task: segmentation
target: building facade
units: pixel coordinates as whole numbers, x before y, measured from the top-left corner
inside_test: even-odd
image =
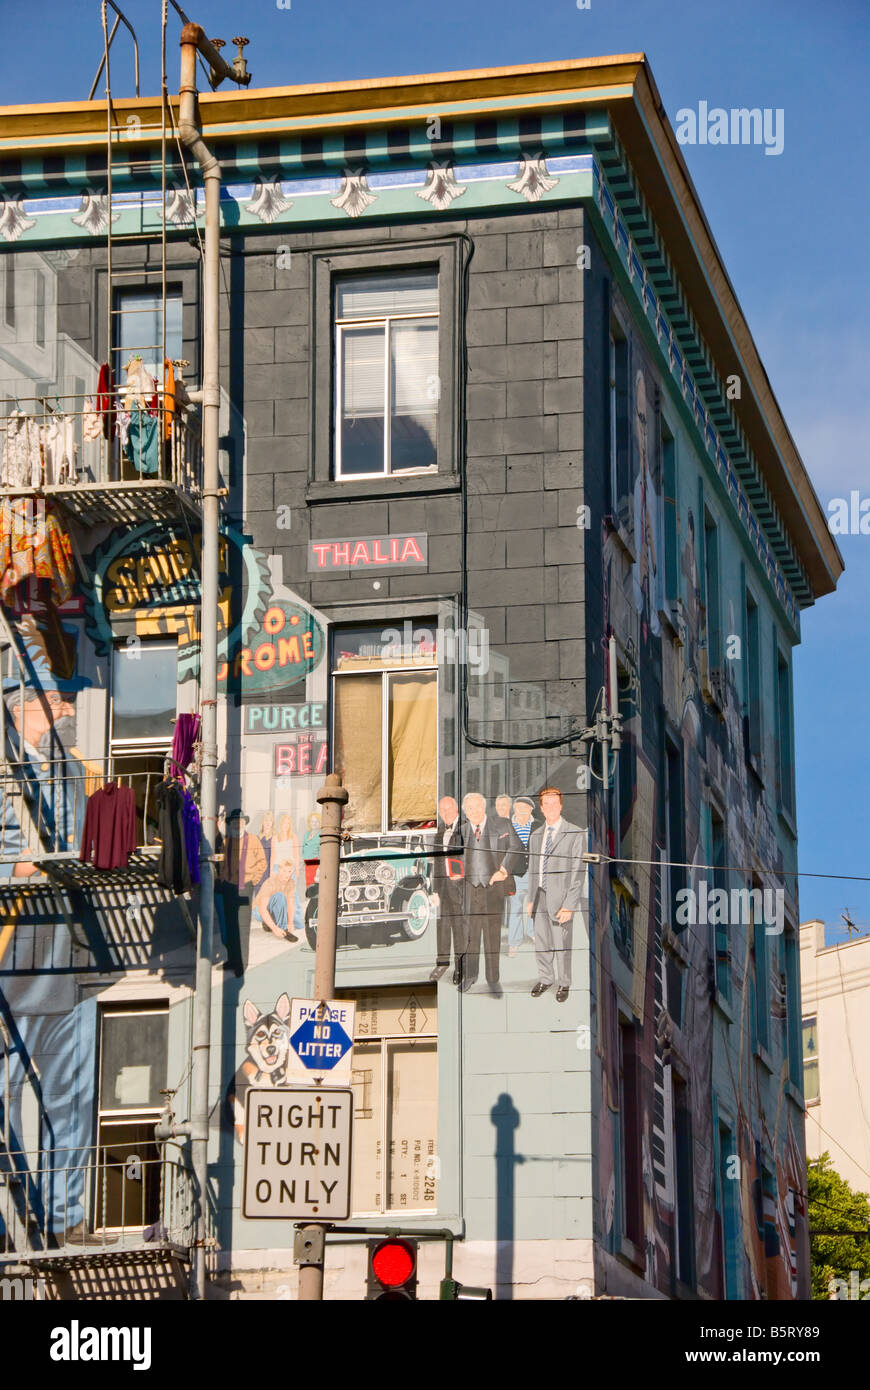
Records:
[[[837,1172],[858,1192],[867,1192],[870,1185],[870,1123],[868,1119],[868,1080],[865,1060],[870,957],[870,938],[866,935],[826,945],[824,923],[815,919],[800,925],[803,1055],[807,1156],[811,1161],[827,1150]]]
[[[806,1297],[807,1271],[791,673],[802,608],[833,589],[842,564],[757,356],[643,56],[200,98],[204,137],[221,162],[221,532],[217,909],[223,945],[213,969],[209,1213],[215,1294],[295,1297],[290,1223],[241,1216],[245,1091],[289,1082],[289,1000],[311,996],[317,930],[319,786],[333,768],[347,786],[336,989],[355,1000],[353,1224],[456,1234],[456,1277],[507,1297]],[[29,1260],[82,1297],[82,1268],[127,1250],[129,1289],[146,1289],[146,1257],[180,1281],[190,1203],[185,1150],[152,1140],[167,1091],[176,1117],[189,1114],[196,886],[166,864],[168,787],[197,794],[196,765],[170,764],[180,728],[194,735],[198,690],[202,190],[155,101],[117,101],[115,128],[134,127],[106,153],[105,103],[1,111],[0,395],[4,403],[4,807],[0,821],[0,985],[7,1078],[0,1197],[7,1262]],[[78,850],[91,799],[113,781],[131,789],[136,847],[118,866],[82,865]],[[326,1297],[364,1297],[365,1241],[337,1234],[328,1247]],[[421,1244],[421,1293],[434,1297],[444,1244]]]

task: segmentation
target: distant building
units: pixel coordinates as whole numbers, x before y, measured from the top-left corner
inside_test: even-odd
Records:
[[[825,944],[825,924],[817,919],[800,924],[800,941],[804,1090],[806,1105],[806,1148],[809,1161],[827,1149],[838,1173],[856,1190],[870,1192],[870,972],[870,934],[829,945]]]

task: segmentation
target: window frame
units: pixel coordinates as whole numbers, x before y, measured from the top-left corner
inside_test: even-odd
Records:
[[[820,1049],[818,1044],[819,1032],[819,1016],[817,1012],[801,1018],[802,1089],[805,1106],[816,1105],[820,1104]],[[815,1056],[809,1060],[815,1064],[816,1070],[816,1093],[812,1096],[808,1095],[806,1088],[807,1055],[804,1034],[808,1025],[812,1027],[817,1041]]]
[[[435,830],[394,828],[389,826],[390,792],[389,768],[390,702],[389,695],[390,677],[419,673],[434,674],[435,696],[435,820],[439,790],[439,776],[442,745],[440,734],[441,704],[440,675],[436,653],[430,664],[401,665],[378,667],[356,671],[341,671],[335,669],[335,645],[340,633],[350,627],[363,627],[367,625],[362,619],[359,623],[339,622],[330,625],[329,638],[329,738],[330,766],[334,771],[334,760],[337,752],[336,733],[336,680],[377,675],[381,677],[381,823],[378,829],[354,830],[354,834],[379,836],[415,834],[433,834]],[[438,627],[437,617],[419,617],[412,620],[415,626],[429,626],[436,631]],[[373,633],[379,629],[377,619],[371,626]],[[391,625],[388,619],[379,625],[383,628]]]
[[[791,821],[795,812],[795,793],[794,782],[795,774],[792,671],[790,660],[783,652],[778,633],[774,624],[773,635],[774,685],[776,744],[776,800],[778,813]]]
[[[747,760],[756,770],[760,768],[764,739],[763,721],[761,646],[761,615],[759,601],[749,585],[744,584],[744,617],[745,673],[744,696],[746,710],[745,721],[745,741]]]
[[[456,490],[459,486],[461,353],[460,349],[462,281],[460,270],[461,244],[457,236],[399,248],[388,243],[362,251],[355,249],[333,249],[312,254],[313,324],[311,403],[312,452],[307,501],[348,501],[363,497]],[[422,471],[340,476],[336,473],[336,373],[334,293],[336,281],[356,274],[413,271],[436,271],[438,278],[438,374],[440,385],[437,418],[437,464]]]
[[[333,319],[335,335],[334,343],[333,396],[334,418],[333,424],[334,480],[339,482],[405,478],[438,474],[437,408],[436,423],[435,463],[412,469],[392,469],[392,332],[394,323],[434,321],[440,338],[440,280],[435,270],[438,305],[434,311],[394,313],[349,319],[339,319],[337,307],[337,289],[342,282],[353,279],[353,275],[333,276]],[[383,404],[383,470],[374,472],[344,474],[341,469],[344,344],[348,329],[383,326],[384,357]],[[397,278],[407,272],[395,271]]]
[[[629,333],[613,309],[609,321],[608,358],[608,399],[610,467],[609,496],[610,509],[612,520],[630,536],[633,532],[633,500],[634,486],[631,438],[631,358]],[[627,512],[621,515],[618,506],[624,498],[627,504]]]
[[[124,1232],[151,1224],[148,1220],[138,1219],[119,1225],[100,1224],[97,1219],[101,1195],[95,1186],[104,1170],[99,1160],[107,1140],[104,1141],[104,1125],[109,1129],[123,1125],[150,1125],[159,1119],[163,1108],[162,1104],[132,1108],[106,1107],[102,1102],[105,1021],[109,1017],[134,1017],[162,1015],[165,1021],[167,1076],[163,1078],[165,1085],[168,1081],[170,1050],[170,1003],[166,998],[150,999],[132,999],[123,1003],[100,1005],[98,1012],[97,1058],[95,1109],[94,1185],[89,1204],[93,1216],[92,1225],[96,1233]],[[149,1214],[160,1219],[159,1191],[158,1187],[157,1211]],[[122,1179],[123,1184],[130,1180],[125,1170]],[[105,1188],[101,1198],[105,1203]],[[102,1216],[108,1215],[104,1206]],[[158,1153],[156,1163],[161,1161]]]

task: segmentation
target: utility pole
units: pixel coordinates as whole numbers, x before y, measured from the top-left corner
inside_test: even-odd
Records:
[[[338,907],[338,886],[342,807],[348,802],[348,792],[342,785],[339,773],[329,773],[316,798],[322,808],[319,857],[317,934],[313,996],[315,1001],[331,1000],[334,996]],[[317,1301],[323,1299],[324,1258],[326,1225],[322,1223],[310,1223],[300,1230],[301,1243],[312,1253],[307,1257],[317,1262],[301,1264],[299,1272],[299,1301]]]

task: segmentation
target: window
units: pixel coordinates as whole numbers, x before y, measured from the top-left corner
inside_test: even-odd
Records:
[[[785,1020],[786,1042],[789,1066],[789,1079],[798,1090],[802,1088],[803,1078],[802,1054],[800,1028],[801,1012],[799,962],[799,948],[797,934],[793,925],[788,923],[783,937],[785,957],[786,1016]]]
[[[438,272],[413,271],[339,278],[335,285],[335,473],[337,478],[364,478],[437,469],[439,366]]]
[[[149,843],[156,825],[155,790],[164,775],[165,760],[171,748],[177,704],[177,643],[159,640],[149,641],[132,637],[129,643],[115,647],[113,652],[110,753],[113,775],[133,787],[136,794],[139,845]]]
[[[755,1030],[757,1043],[766,1049],[769,1047],[769,1027],[770,1005],[768,941],[765,921],[761,913],[762,921],[755,920],[755,900],[754,896],[750,898],[751,905],[752,937],[755,967]],[[760,899],[762,891],[760,885],[755,885]]]
[[[354,1159],[352,1179],[352,1209],[354,1216],[413,1212],[424,1213],[437,1211],[437,991],[428,985],[356,992],[355,1043],[351,1084],[354,1094]]]
[[[676,932],[682,929],[677,917],[677,894],[686,887],[685,816],[682,758],[681,750],[668,739],[666,746],[665,772],[666,776],[665,797],[666,830],[665,907],[671,929]]]
[[[675,440],[663,419],[661,419],[661,450],[663,473],[664,495],[663,519],[664,539],[665,596],[667,603],[675,602],[679,596],[679,540],[676,455]]]
[[[718,672],[722,665],[722,643],[720,589],[720,564],[718,527],[710,514],[705,512],[705,589],[706,611],[707,653],[708,673]]]
[[[746,746],[749,757],[756,759],[761,757],[762,744],[759,625],[759,609],[752,596],[747,589],[745,606],[746,628],[746,662],[745,666],[746,680],[745,696],[747,711],[745,730]]]
[[[35,341],[37,346],[44,347],[45,343],[46,317],[46,289],[45,278],[36,271],[35,276]]]
[[[720,1122],[718,1127],[719,1137],[719,1169],[717,1189],[721,1244],[721,1273],[725,1299],[737,1299],[740,1295],[740,1263],[742,1251],[742,1236],[740,1216],[738,1205],[740,1186],[739,1171],[740,1158],[737,1152],[733,1130],[727,1124]]]
[[[167,1085],[168,1007],[161,1006],[113,1011],[105,1010],[101,1016],[97,1164],[93,1195],[93,1229],[144,1227],[158,1221],[160,1214],[160,1157],[153,1130],[164,1104],[160,1091]]]
[[[792,815],[794,809],[792,735],[791,688],[789,665],[783,656],[775,639],[777,718],[777,789],[778,807]]]
[[[165,341],[162,291],[154,288],[134,288],[116,291],[113,308],[115,328],[114,335],[115,350],[114,373],[116,385],[122,387],[126,380],[126,366],[132,356],[139,354],[142,358],[145,369],[160,384],[163,380],[163,359],[176,360],[182,358],[182,296],[180,290],[167,290],[165,305]]]
[[[643,1239],[643,1227],[641,1205],[642,1166],[638,1106],[638,1064],[635,1027],[633,1022],[624,1019],[619,1026],[619,1092],[620,1124],[622,1229],[626,1240],[641,1246]]]
[[[727,1000],[730,996],[730,957],[728,943],[728,923],[730,919],[730,910],[727,906],[723,913],[717,914],[721,919],[712,925],[716,988]],[[715,809],[711,808],[711,863],[713,867],[713,889],[728,891],[728,872],[726,868],[726,845],[725,822]]]
[[[354,832],[384,832],[433,826],[436,819],[437,781],[437,671],[434,644],[426,640],[438,628],[435,621],[415,627],[410,645],[388,643],[384,625],[337,629],[332,641],[333,763],[350,795],[343,822]]]
[[[816,1017],[812,1016],[802,1019],[803,1083],[803,1094],[807,1104],[820,1101],[818,1042],[818,1026]]]
[[[7,327],[14,329],[16,326],[16,292],[15,269],[15,254],[7,253],[4,257],[5,264],[4,285],[4,320]]]
[[[611,511],[615,519],[626,528],[630,527],[631,505],[631,483],[629,409],[629,373],[628,342],[616,325],[612,323],[609,341],[609,389]]]
[[[694,1200],[691,1108],[688,1087],[684,1080],[673,1074],[673,1131],[676,1197],[675,1206],[675,1223],[676,1278],[683,1284],[693,1289],[695,1285]]]
[[[613,786],[612,804],[614,817],[613,829],[615,853],[619,857],[628,846],[636,782],[634,737],[628,734],[628,724],[637,711],[631,677],[621,666],[617,671],[618,707],[622,722],[621,729],[621,746],[617,755],[617,766]]]

